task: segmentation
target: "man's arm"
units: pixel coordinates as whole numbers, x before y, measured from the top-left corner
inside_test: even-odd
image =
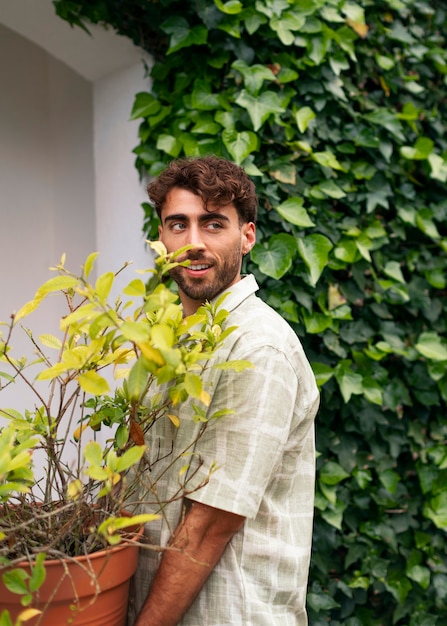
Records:
[[[164,554],[145,603],[134,626],[175,626],[186,612],[200,591],[206,580],[220,559],[228,543],[245,521],[244,517],[217,509],[200,503],[192,503],[187,515],[177,529],[170,545],[181,550],[167,550]]]

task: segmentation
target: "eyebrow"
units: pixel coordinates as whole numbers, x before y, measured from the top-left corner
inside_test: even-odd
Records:
[[[199,223],[205,223],[209,221],[216,220],[216,219],[228,222],[230,221],[227,215],[215,212],[208,212],[210,213],[201,214],[198,219],[199,219]],[[164,223],[181,220],[180,221],[190,222],[190,218],[185,214],[179,213],[177,214],[169,215],[164,219]]]

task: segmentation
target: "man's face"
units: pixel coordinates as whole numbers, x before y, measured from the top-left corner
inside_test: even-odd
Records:
[[[255,242],[255,226],[251,222],[240,225],[237,210],[233,204],[220,207],[208,206],[208,212],[204,207],[202,199],[188,190],[174,187],[168,194],[162,211],[159,235],[169,253],[190,244],[195,246],[178,261],[189,259],[192,263],[187,267],[176,267],[170,273],[178,285],[183,306],[186,315],[193,314],[203,302],[216,296],[240,279],[242,256],[251,250]]]

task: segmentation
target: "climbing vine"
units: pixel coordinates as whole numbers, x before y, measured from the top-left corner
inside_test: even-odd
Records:
[[[135,163],[142,176],[157,175],[171,158],[216,153],[241,164],[257,184],[260,201],[258,241],[245,268],[257,277],[264,298],[288,320],[302,339],[321,387],[322,403],[317,423],[318,473],[314,543],[308,600],[310,625],[447,625],[447,411],[447,8],[442,0],[363,0],[218,0],[211,1],[56,0],[57,13],[72,24],[88,28],[89,21],[111,26],[153,54],[150,92],[136,94],[131,118],[141,121]],[[144,204],[144,229],[149,237],[156,237],[156,217],[148,204]]]

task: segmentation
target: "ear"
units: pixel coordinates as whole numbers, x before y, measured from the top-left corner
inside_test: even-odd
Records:
[[[162,225],[158,225],[158,230],[159,240],[162,241],[163,235],[163,229]]]
[[[241,231],[242,231],[242,251],[243,255],[244,255],[251,251],[256,242],[256,228],[254,222],[248,222],[243,224]]]

